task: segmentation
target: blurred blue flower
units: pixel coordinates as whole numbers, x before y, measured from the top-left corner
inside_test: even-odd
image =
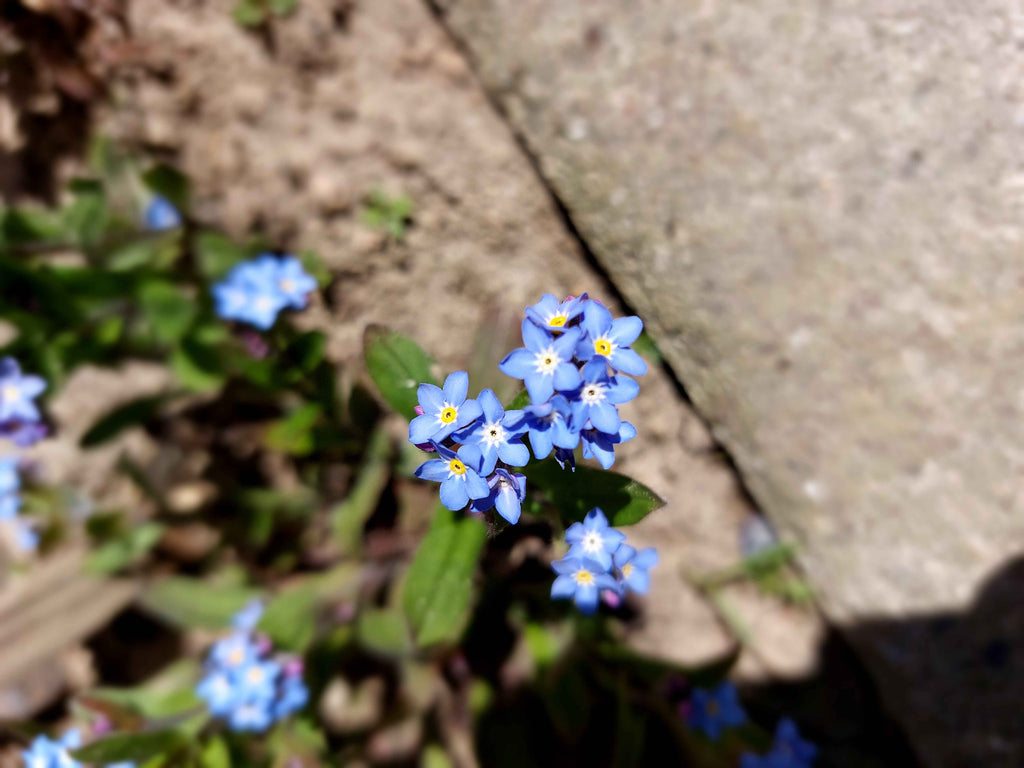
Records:
[[[635,548],[624,543],[618,547],[613,556],[613,564],[620,574],[619,584],[622,595],[628,590],[640,594],[645,594],[649,591],[650,583],[649,569],[656,565],[658,561],[657,551],[651,546],[638,552]]]
[[[624,534],[612,528],[602,510],[596,507],[588,512],[583,522],[573,523],[566,531],[565,537],[570,546],[566,558],[584,558],[594,561],[606,572],[610,570],[613,563],[612,556],[626,538]],[[617,588],[613,579],[613,589]]]
[[[598,302],[592,300],[587,302],[584,308],[581,326],[585,333],[579,341],[576,351],[576,358],[586,362],[596,356],[603,360],[614,369],[630,375],[641,375],[647,372],[647,364],[630,346],[639,336],[643,328],[643,323],[639,317],[633,316],[613,319],[608,309]]]
[[[16,518],[21,505],[21,499],[17,494],[13,493],[0,495],[0,520],[8,520]]]
[[[245,607],[235,614],[231,622],[232,627],[236,629],[248,632],[254,630],[262,617],[264,610],[262,600],[258,599],[254,599],[247,603]]]
[[[16,492],[20,487],[19,458],[14,456],[8,456],[6,457],[0,457],[0,495]]]
[[[601,564],[593,560],[569,556],[559,561],[552,562],[552,567],[557,575],[552,585],[551,592],[551,599],[573,599],[580,611],[587,615],[595,613],[599,600],[601,590],[616,590],[617,586],[614,579]]]
[[[159,230],[172,229],[182,225],[182,217],[177,208],[165,197],[155,195],[149,201],[144,212],[144,226],[151,230]]]
[[[46,389],[46,382],[38,376],[23,374],[16,360],[10,357],[0,358],[0,422],[18,421],[23,422],[38,422],[41,416],[33,400]]]
[[[12,441],[17,447],[30,447],[47,436],[49,432],[47,425],[40,421],[35,422],[17,421],[0,421],[0,438],[6,438]]]
[[[788,718],[783,718],[777,725],[773,746],[768,754],[764,756],[766,768],[811,768],[818,751],[816,746],[802,738],[794,722]]]
[[[740,704],[735,686],[726,681],[713,689],[694,689],[691,700],[691,706],[688,719],[690,726],[714,740],[718,740],[724,730],[737,727],[746,721],[746,715]]]
[[[409,441],[416,445],[426,444],[433,440],[440,442],[456,431],[474,422],[482,413],[482,408],[476,400],[467,400],[469,378],[465,371],[455,371],[446,378],[443,389],[428,383],[420,384],[417,391],[418,401],[424,413],[411,420],[409,427]]]
[[[75,728],[69,730],[58,740],[53,740],[43,735],[39,735],[32,741],[27,750],[23,750],[22,754],[25,764],[25,768],[81,768],[81,764],[70,757],[67,751],[79,748],[82,744],[81,733]]]
[[[471,499],[482,499],[489,496],[491,490],[486,481],[480,474],[480,467],[482,459],[479,449],[472,445],[462,445],[457,453],[435,442],[434,447],[440,458],[426,461],[415,470],[415,475],[419,478],[441,483],[440,498],[443,505],[453,511],[463,510]]]
[[[584,304],[588,298],[586,292],[578,297],[570,297],[560,303],[553,294],[545,293],[540,301],[525,310],[527,317],[542,329],[553,332],[563,331],[575,318],[581,314]]]
[[[309,294],[317,288],[317,280],[306,271],[298,258],[289,254],[275,260],[276,264],[276,285],[288,306],[297,309],[303,309],[307,306]],[[264,256],[274,257],[269,254],[264,254]]]
[[[280,311],[287,306],[289,299],[279,290],[277,282],[277,261],[273,256],[265,255],[237,264],[224,279],[211,287],[216,312],[221,318],[248,323],[262,330],[267,330],[273,325]]]
[[[531,402],[536,405],[548,401],[556,391],[568,391],[577,388],[580,383],[579,371],[573,363],[573,352],[580,337],[579,328],[570,328],[557,338],[540,328],[527,318],[522,325],[522,335],[525,347],[514,350],[499,363],[499,369],[511,377],[524,380]]]
[[[525,466],[529,461],[529,451],[519,438],[526,429],[522,426],[523,414],[519,411],[511,411],[506,414],[501,403],[491,389],[483,389],[477,399],[483,414],[474,423],[454,433],[454,439],[461,443],[477,446],[482,458],[480,473],[485,476],[490,475],[494,470],[498,460],[512,466]]]

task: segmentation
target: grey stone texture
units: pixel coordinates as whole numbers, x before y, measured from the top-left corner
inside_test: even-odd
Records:
[[[978,680],[1001,663],[991,643],[1021,643],[1022,622],[963,621],[986,580],[1024,550],[1024,122],[1024,9],[1009,0],[620,0],[449,0],[438,5],[444,21],[470,52],[482,80],[519,134],[596,258],[647,324],[719,441],[731,452],[753,496],[799,552],[831,619],[850,630],[928,766],[1024,766],[1024,724],[1012,707],[975,705],[991,688]],[[932,616],[970,628],[954,634],[958,656],[925,659]],[[1024,680],[1006,676],[1020,702]]]

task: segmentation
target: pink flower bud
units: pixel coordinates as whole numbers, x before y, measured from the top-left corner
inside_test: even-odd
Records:
[[[424,409],[419,405],[415,405],[414,409],[417,415],[424,415]]]

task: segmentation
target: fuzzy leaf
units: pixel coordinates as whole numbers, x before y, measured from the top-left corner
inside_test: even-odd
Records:
[[[416,417],[415,407],[418,403],[416,392],[420,383],[437,383],[430,371],[433,361],[415,342],[404,336],[379,325],[370,325],[364,335],[364,354],[368,371],[375,384],[389,405],[407,419]]]
[[[601,508],[613,526],[623,526],[637,523],[653,511],[663,506],[665,502],[646,486],[624,475],[618,473],[578,466],[575,472],[561,469],[553,459],[547,459],[541,462],[530,463],[524,470],[529,484],[543,491],[556,507],[565,524],[582,520],[590,509],[597,507]]]

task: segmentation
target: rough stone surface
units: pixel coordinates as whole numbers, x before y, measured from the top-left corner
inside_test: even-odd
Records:
[[[731,451],[751,491],[788,538],[796,540],[830,617],[845,625],[887,626],[886,633],[854,632],[931,766],[1024,765],[1024,729],[1014,707],[987,707],[985,718],[967,717],[985,690],[971,664],[918,663],[920,631],[898,632],[906,617],[964,611],[984,580],[1024,548],[1024,432],[1018,427],[1024,408],[1024,262],[1020,257],[1024,203],[1024,14],[1009,0],[925,2],[921,0],[782,0],[598,3],[581,0],[450,0],[439,4],[445,21],[474,57],[479,73],[522,137],[584,238],[630,303],[651,323],[659,342],[718,439]],[[983,650],[994,628],[978,623],[960,642]],[[1000,640],[1020,646],[1021,634]]]

